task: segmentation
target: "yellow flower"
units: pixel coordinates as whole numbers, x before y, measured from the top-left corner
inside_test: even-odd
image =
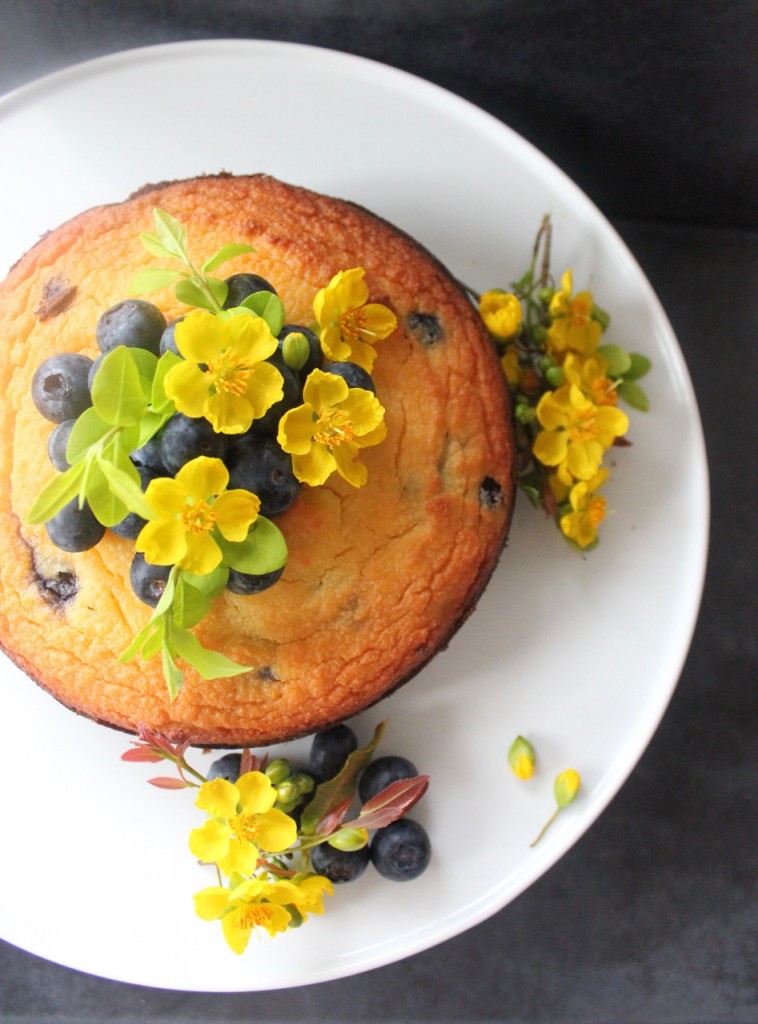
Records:
[[[617,394],[614,382],[607,377],[608,361],[600,353],[584,358],[574,353],[567,353],[563,365],[565,379],[568,383],[575,384],[597,405],[617,405]]]
[[[230,890],[220,886],[207,887],[194,895],[195,913],[204,920],[209,921],[221,919],[223,935],[231,949],[238,954],[244,953],[254,928],[262,928],[272,936],[286,930],[291,920],[291,915],[285,904],[292,904],[291,883],[271,881],[260,878],[242,880]]]
[[[193,310],[176,327],[176,344],[185,360],[171,368],[166,375],[164,385],[167,396],[173,400],[179,412],[194,418],[205,417],[218,433],[244,433],[256,418],[263,416],[273,404],[283,397],[282,376],[275,366],[265,361],[277,349],[277,341],[264,320],[252,314],[216,315],[204,310]]]
[[[256,869],[260,850],[279,853],[294,844],[297,836],[296,822],[283,812],[273,807],[277,797],[276,790],[267,776],[263,772],[253,771],[242,775],[235,785],[224,779],[216,779],[201,786],[195,805],[209,815],[208,821],[190,833],[189,845],[192,853],[203,862],[215,862],[223,873],[230,875],[235,872],[250,874]]]
[[[565,536],[574,541],[582,548],[586,548],[597,540],[597,528],[605,517],[606,505],[605,498],[596,493],[608,477],[608,470],[602,468],[591,480],[576,482],[569,492],[569,502],[573,510],[560,518],[560,527]]]
[[[602,332],[601,324],[592,318],[593,306],[593,296],[589,291],[583,291],[572,297],[572,275],[570,270],[564,273],[561,283],[561,288],[556,291],[551,300],[549,310],[552,321],[547,333],[547,351],[556,354],[572,351],[585,355],[593,354],[598,346]]]
[[[536,759],[536,753],[532,744],[524,737],[519,735],[513,742],[508,753],[508,759],[511,769],[516,777],[524,781],[528,780],[533,776]]]
[[[595,406],[575,384],[566,384],[556,390],[544,393],[537,406],[537,418],[544,429],[538,433],[533,446],[534,456],[545,465],[558,468],[559,477],[566,471],[575,479],[588,481],[598,471],[605,450],[612,445],[615,438],[624,434],[628,428],[628,418],[624,412],[611,406]]]
[[[228,541],[239,542],[246,538],[251,524],[258,516],[260,501],[256,495],[241,489],[225,491],[229,478],[228,471],[220,459],[201,456],[184,465],[173,478],[156,478],[149,483],[144,498],[156,516],[144,526],[135,543],[136,551],[144,553],[148,562],[158,565],[175,565],[190,572],[202,575],[212,572],[222,561],[222,552],[212,534],[217,530]]]
[[[501,338],[509,338],[514,335],[522,322],[523,316],[522,305],[516,296],[497,289],[484,292],[481,296],[479,302],[479,311],[489,332],[494,335]]]
[[[324,913],[323,898],[325,893],[331,895],[333,891],[332,882],[326,877],[314,874],[309,874],[291,880],[298,890],[292,901],[305,921],[309,913],[320,914]]]
[[[344,378],[315,369],[307,378],[303,392],[304,403],[286,413],[281,419],[277,438],[281,448],[293,456],[293,472],[298,479],[313,486],[321,485],[335,471],[353,486],[362,486],[368,477],[366,467],[355,460],[361,449],[378,444],[385,438],[384,408],[369,390],[349,387]]]
[[[327,287],[318,291],[313,304],[314,313],[320,328],[321,345],[327,356],[334,361],[353,361],[370,373],[376,356],[374,345],[377,340],[385,339],[395,330],[397,323],[396,317],[387,306],[376,303],[368,303],[369,290],[364,278],[365,272],[363,268],[355,268],[335,274]]]

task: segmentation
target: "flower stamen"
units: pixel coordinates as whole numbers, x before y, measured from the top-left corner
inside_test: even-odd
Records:
[[[213,530],[216,524],[217,516],[215,512],[209,503],[205,501],[201,501],[191,505],[188,504],[181,514],[181,521],[186,530],[194,534],[207,533]]]

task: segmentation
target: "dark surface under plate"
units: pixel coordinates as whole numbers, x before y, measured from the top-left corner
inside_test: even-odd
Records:
[[[504,2],[373,4],[328,0],[267,5],[255,2],[99,4],[1,1],[0,92],[81,59],[149,43],[224,35],[285,39],[344,49],[403,67],[472,99],[526,135],[575,178],[613,222],[651,280],[672,322],[693,377],[706,435],[713,502],[710,557],[703,605],[689,658],[662,725],[627,783],[597,823],[551,871],[509,906],[472,930],[414,958],[352,978],[286,991],[215,996],[166,992],[103,981],[44,961],[0,943],[0,1021],[7,1023],[111,1021],[304,1021],[633,1022],[750,1024],[758,1021],[758,717],[755,607],[756,573],[755,405],[758,244],[756,205],[755,6],[745,4]],[[44,841],[44,802],[52,795],[41,794],[33,815],[5,799],[3,828],[28,828],[30,842]],[[52,867],[49,879],[18,879],[43,915],[55,914],[55,888],[65,884]]]

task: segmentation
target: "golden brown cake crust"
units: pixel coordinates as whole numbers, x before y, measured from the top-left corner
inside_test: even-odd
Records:
[[[66,706],[101,722],[133,732],[142,722],[176,739],[203,745],[262,745],[315,731],[360,711],[403,683],[442,647],[473,608],[499,557],[512,512],[514,455],[507,394],[492,345],[466,296],[437,261],[403,233],[358,207],[259,175],[243,178],[220,175],[145,187],[124,203],[89,210],[48,234],[17,263],[0,289],[2,331],[0,429],[0,520],[7,551],[0,564],[0,642],[15,662]],[[96,357],[95,325],[102,311],[125,297],[136,270],[150,263],[137,235],[150,229],[155,205],[176,216],[188,228],[190,253],[201,261],[228,241],[251,243],[256,252],[233,260],[224,273],[250,270],[275,283],[290,322],[311,323],[313,295],[340,270],[363,265],[373,301],[386,303],[398,316],[398,330],[378,345],[373,377],[386,414],[388,440],[361,455],[369,474],[366,486],[356,490],[334,476],[321,488],[304,487],[295,505],[276,521],[288,540],[290,557],[281,580],[268,591],[248,598],[225,592],[196,631],[204,644],[254,668],[243,675],[205,683],[189,668],[177,700],[170,702],[158,659],[121,664],[117,658],[150,614],[133,594],[127,578],[134,545],[108,532],[97,548],[74,555],[56,550],[41,527],[27,525],[28,510],[41,485],[52,475],[45,444],[52,426],[40,417],[29,398],[33,370],[54,352],[79,352]],[[171,319],[185,311],[168,289],[148,296]]]

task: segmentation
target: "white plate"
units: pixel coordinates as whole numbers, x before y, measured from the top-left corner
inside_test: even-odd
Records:
[[[655,367],[646,383],[653,411],[631,416],[633,448],[620,450],[608,497],[616,512],[604,525],[602,546],[585,559],[578,558],[541,516],[519,501],[508,550],[478,609],[450,646],[411,684],[355,723],[362,740],[381,717],[390,720],[383,751],[407,754],[433,781],[416,814],[433,835],[434,861],[425,876],[400,886],[368,872],[356,885],[337,889],[324,916],[273,940],[254,941],[241,959],[228,950],[217,926],[195,918],[190,895],[212,881],[186,850],[186,833],[200,821],[190,794],[159,791],[144,783],[152,768],[119,762],[128,738],[79,719],[48,698],[7,662],[2,662],[6,825],[0,849],[0,934],[11,943],[57,962],[112,979],[176,989],[215,991],[262,990],[334,979],[400,959],[463,931],[503,907],[553,865],[600,814],[632,770],[658,724],[679,676],[695,624],[704,573],[708,520],[707,475],[700,421],[686,367],[666,317],[639,267],[601,214],[564,174],[510,129],[457,97],[405,73],[336,52],[270,42],[224,41],[158,46],[93,61],[35,82],[0,101],[1,274],[43,232],[92,204],[119,200],[146,182],[217,171],[262,172],[362,203],[416,237],[475,289],[507,285],[526,268],[536,227],[547,210],[554,220],[554,270],[573,267],[577,286],[590,282],[598,301],[614,315],[609,341],[649,354]],[[528,846],[553,807],[552,778],[569,765],[583,774],[583,792],[534,850]],[[528,784],[518,783],[507,769],[506,750],[517,733],[529,734],[539,751],[540,773]]]

